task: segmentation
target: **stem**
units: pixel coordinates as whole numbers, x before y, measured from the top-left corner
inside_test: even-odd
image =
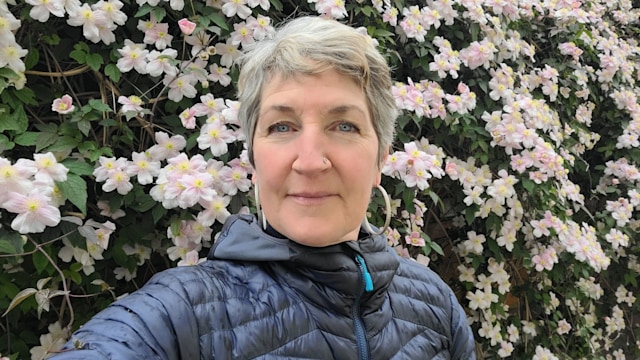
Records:
[[[64,294],[64,298],[66,303],[69,308],[69,318],[70,316],[69,322],[66,327],[69,331],[74,321],[74,312],[73,307],[71,303],[69,292],[66,281],[66,278],[61,270],[47,252],[42,248],[41,244],[36,243],[33,239],[29,238],[29,240],[33,243],[37,250],[43,254],[58,273],[61,278]]]
[[[72,230],[74,231],[69,232],[58,237],[43,243],[39,244],[34,241],[30,239],[32,243],[34,243],[35,247],[34,250],[26,252],[10,254],[0,254],[0,258],[7,257],[13,257],[20,256],[31,255],[40,250],[38,249],[44,246],[48,245],[64,238],[77,230]]]

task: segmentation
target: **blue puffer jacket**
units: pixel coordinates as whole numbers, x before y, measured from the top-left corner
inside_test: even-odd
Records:
[[[228,219],[206,262],[198,266],[174,268],[157,274],[141,289],[116,302],[98,314],[73,334],[65,349],[79,349],[59,354],[52,359],[369,359],[475,359],[473,336],[463,311],[450,289],[435,273],[413,261],[399,258],[381,236],[366,236],[361,239],[322,248],[305,247],[289,240],[265,234],[252,216],[240,215]]]

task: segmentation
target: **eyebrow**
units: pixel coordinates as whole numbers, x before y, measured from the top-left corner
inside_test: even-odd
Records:
[[[333,115],[346,113],[350,111],[356,111],[362,113],[366,115],[365,111],[359,107],[355,105],[341,105],[336,107],[335,107],[328,110],[327,113]]]
[[[356,111],[362,113],[366,115],[366,112],[357,105],[351,105],[348,104],[344,105],[340,105],[329,109],[326,113],[330,115],[337,115],[346,113],[352,111]],[[295,114],[296,110],[292,107],[287,105],[280,105],[276,104],[268,107],[265,111],[261,112],[261,116],[269,112],[274,111],[282,113],[286,113]]]

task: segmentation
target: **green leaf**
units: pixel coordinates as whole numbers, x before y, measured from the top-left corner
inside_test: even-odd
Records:
[[[66,277],[70,279],[75,283],[79,285],[82,284],[82,276],[78,271],[68,270],[64,270],[63,273]],[[75,263],[70,266],[70,268],[73,268],[76,264],[82,267],[81,264]]]
[[[10,141],[8,137],[2,134],[0,134],[0,154],[4,152],[6,150],[10,150],[14,148],[15,146],[15,144],[11,141]]]
[[[81,141],[73,137],[67,136],[62,136],[53,145],[47,148],[47,150],[54,152],[61,151],[68,151],[74,149],[80,142]]]
[[[43,149],[53,144],[58,140],[59,136],[55,133],[48,133],[44,132],[42,133],[38,133],[39,135],[36,144],[36,152],[40,152]]]
[[[27,54],[24,59],[25,66],[26,70],[31,69],[39,63],[40,58],[40,54],[37,48],[35,47],[30,47]]]
[[[24,252],[23,247],[25,243],[23,236],[17,232],[0,230],[0,244],[2,244],[0,247],[0,252],[10,253],[11,254],[20,253]],[[4,251],[9,250],[11,251]]]
[[[106,104],[100,100],[95,99],[91,99],[88,103],[90,107],[98,111],[103,112],[109,112],[113,110]]]
[[[383,29],[376,28],[373,33],[374,37],[378,38],[383,37],[393,37],[395,34],[387,30]]]
[[[282,11],[283,7],[283,4],[279,1],[281,0],[270,0],[270,2],[277,11]]]
[[[91,129],[91,125],[89,121],[87,120],[83,120],[78,122],[77,123],[78,128],[82,134],[86,137],[88,136]]]
[[[10,86],[9,82],[2,78],[0,78],[0,93],[2,92]]]
[[[59,44],[61,39],[60,40],[60,36],[54,33],[55,34],[44,34],[41,39],[49,45],[54,45],[54,46]]]
[[[21,102],[27,105],[38,105],[38,101],[36,100],[36,96],[35,92],[31,89],[26,87],[23,88],[15,91],[14,94]]]
[[[528,179],[522,179],[522,184],[525,189],[527,192],[532,193],[533,193],[535,185],[535,184],[532,180]]]
[[[167,213],[167,209],[162,206],[162,205],[158,203],[153,207],[152,212],[153,224],[157,224],[160,219]]]
[[[32,146],[37,144],[41,133],[39,132],[32,132],[28,131],[19,135],[14,138],[14,142],[19,145],[24,146]]]
[[[442,248],[439,244],[434,241],[431,241],[430,245],[433,251],[434,251],[439,254],[439,255],[444,256],[444,252]]]
[[[489,238],[487,241],[487,245],[488,247],[496,258],[500,261],[502,257],[502,253],[500,247],[497,243],[493,238]]]
[[[0,77],[2,77],[11,80],[18,80],[20,77],[14,70],[10,69],[7,67],[2,67],[4,68],[0,68]]]
[[[467,207],[465,210],[465,217],[467,224],[470,224],[474,221],[475,217],[476,210],[476,206],[470,206],[472,207]]]
[[[46,123],[44,124],[34,124],[35,128],[42,132],[55,133],[59,132],[58,131],[58,126],[54,123]]]
[[[149,210],[157,204],[157,202],[150,196],[146,194],[137,194],[136,199],[136,203],[132,204],[132,208],[141,212],[145,212]]]
[[[69,53],[69,57],[75,60],[80,64],[85,64],[86,62],[87,53],[85,50],[79,49],[76,44],[76,47],[74,47],[74,50]]]
[[[2,239],[0,239],[0,252],[9,254],[13,254],[17,252],[16,250],[10,242],[6,240]]]
[[[470,32],[472,41],[477,41],[478,39],[478,35],[480,31],[479,25],[476,23],[472,23],[471,26]]]
[[[153,7],[152,12],[157,22],[161,22],[163,20],[166,15],[166,10],[162,7]]]
[[[146,15],[150,13],[153,8],[152,6],[148,4],[143,4],[138,10],[134,16],[135,18],[139,18]]]
[[[28,127],[28,119],[25,112],[24,108],[21,104],[15,111],[11,113],[7,112],[0,112],[0,133],[8,130],[16,131],[18,133],[22,133],[26,131]]]
[[[61,163],[67,168],[68,168],[71,173],[78,175],[92,175],[94,168],[91,164],[77,160],[67,159]]]
[[[99,54],[93,53],[94,54],[90,54],[85,57],[86,62],[92,70],[97,71],[98,71],[104,62],[104,61],[103,57]]]
[[[104,72],[112,81],[116,83],[119,82],[122,74],[115,64],[111,63],[105,67]]]
[[[443,201],[442,202],[440,198],[437,193],[438,192],[427,190],[428,194],[435,205],[437,206],[439,205],[443,212],[444,210],[445,212],[445,205]]]
[[[229,28],[226,22],[224,17],[217,12],[213,12],[215,13],[211,13],[208,17],[219,27],[225,30],[228,30]]]
[[[99,122],[100,125],[105,127],[112,126],[118,126],[119,124],[119,122],[113,119],[109,118],[107,119],[105,119]],[[127,111],[127,113],[132,113],[135,114],[131,117],[133,117],[138,113],[134,111]]]
[[[12,300],[9,306],[6,311],[2,314],[3,317],[10,311],[18,305],[23,301],[33,295],[37,292],[37,290],[33,288],[28,288],[19,292]]]
[[[57,186],[65,197],[73,204],[84,214],[86,214],[87,192],[87,184],[85,180],[78,175],[71,173],[67,174],[67,181],[63,182],[56,182]]]
[[[637,280],[635,274],[631,273],[627,273],[624,277],[624,282],[625,284],[629,284],[635,288],[639,287],[638,286]]]
[[[34,265],[38,274],[41,274],[49,264],[49,259],[40,251],[36,251],[32,256],[33,265]]]

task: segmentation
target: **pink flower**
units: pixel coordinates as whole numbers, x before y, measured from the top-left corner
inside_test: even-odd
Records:
[[[31,188],[32,183],[31,183],[30,177],[36,173],[35,167],[30,165],[32,161],[25,159],[19,159],[13,166],[10,161],[1,157],[0,158],[0,187],[3,191],[0,192],[0,206],[5,202],[10,192],[27,193]]]
[[[570,331],[572,327],[571,324],[566,321],[566,319],[563,319],[558,322],[558,326],[556,330],[556,332],[560,335],[566,334]]]
[[[252,16],[247,17],[247,24],[253,31],[253,36],[255,40],[262,40],[273,35],[275,31],[271,25],[271,19],[262,15],[258,15],[256,19]]]
[[[196,174],[187,174],[178,179],[176,186],[181,190],[177,197],[178,206],[184,209],[191,207],[202,200],[207,201],[212,201],[216,195],[216,191],[212,187],[214,178],[207,172],[204,172]]]
[[[188,108],[186,109],[180,113],[179,117],[181,121],[183,126],[187,129],[194,129],[196,126],[196,118],[195,116],[196,110],[192,108]]]
[[[394,7],[388,7],[383,14],[383,21],[389,23],[390,25],[395,27],[397,24],[398,9]]]
[[[191,250],[185,254],[185,258],[179,261],[177,265],[180,266],[191,266],[196,265],[206,260],[206,258],[199,258],[198,252],[195,250]]]
[[[234,25],[234,31],[232,32],[230,37],[232,44],[236,45],[241,44],[243,47],[254,42],[253,30],[244,22],[236,23]]]
[[[123,169],[118,169],[110,174],[109,175],[102,187],[103,191],[108,192],[115,190],[121,195],[125,195],[133,189],[133,185],[130,181],[130,177]]]
[[[181,150],[185,148],[186,144],[186,140],[183,136],[179,135],[175,135],[171,137],[166,133],[162,132],[156,132],[155,137],[157,144],[148,149],[151,159],[155,161],[159,161],[174,157],[178,155]]]
[[[153,182],[154,177],[158,176],[160,172],[160,161],[153,161],[148,153],[144,152],[140,153],[136,152],[132,152],[132,161],[126,166],[126,171],[129,176],[137,176],[138,183],[143,185],[150,184]]]
[[[168,98],[173,101],[177,102],[181,101],[184,97],[193,98],[197,95],[197,91],[194,85],[198,82],[192,74],[183,74],[176,78],[170,77],[164,77],[163,83],[169,87]]]
[[[222,168],[219,172],[221,181],[222,189],[223,193],[232,196],[236,194],[238,190],[245,192],[249,191],[251,185],[251,181],[248,177],[248,171],[243,167],[239,166],[227,167]]]
[[[133,69],[135,69],[138,73],[143,74],[147,73],[146,69],[147,65],[146,57],[149,53],[149,51],[144,49],[146,45],[133,43],[130,39],[125,39],[123,48],[117,50],[121,56],[117,61],[116,65],[121,72],[126,73]]]
[[[226,144],[236,141],[236,137],[233,135],[233,131],[220,121],[214,121],[214,122],[205,124],[202,128],[200,136],[197,137],[198,147],[203,150],[209,148],[214,156],[220,156],[228,151],[228,145]]]
[[[4,204],[4,208],[9,211],[18,214],[11,224],[11,228],[23,234],[30,233],[38,233],[43,232],[46,226],[55,226],[60,222],[61,216],[59,209],[49,204],[50,198],[40,193],[43,189],[34,189],[26,195],[24,195],[14,192],[9,193],[8,197],[8,201]]]
[[[75,109],[75,107],[72,103],[72,99],[70,95],[66,94],[59,98],[55,99],[53,102],[52,106],[52,110],[60,114],[67,114],[71,112]]]
[[[58,163],[57,160],[51,152],[48,152],[44,154],[34,154],[34,164],[37,170],[35,174],[35,180],[47,184],[52,184],[56,181],[66,181],[68,170],[64,165]]]
[[[420,247],[424,247],[425,245],[425,241],[422,237],[420,233],[416,231],[414,231],[410,233],[410,235],[405,236],[405,239],[406,243],[415,246]]]
[[[126,213],[121,209],[112,210],[108,202],[106,201],[98,201],[97,205],[100,210],[100,215],[106,216],[109,217],[114,220],[122,217],[126,215]]]
[[[245,0],[226,0],[224,5],[222,7],[222,11],[224,15],[230,18],[236,15],[242,19],[246,19],[251,13],[251,9],[246,5],[247,1]]]
[[[195,117],[201,116],[205,116],[209,117],[213,116],[218,113],[222,110],[226,108],[226,106],[223,99],[219,98],[215,98],[213,94],[209,93],[200,97],[200,102],[195,104],[192,108],[195,112]]]
[[[184,18],[180,20],[179,19],[178,24],[180,29],[184,35],[191,35],[194,31],[196,27],[196,23],[192,22],[185,18]]]
[[[118,100],[117,100],[119,104],[123,105],[121,108],[121,112],[125,114],[129,112],[135,113],[139,113],[144,110],[142,106],[143,102],[141,98],[135,95],[132,95],[128,97],[123,96],[119,96]]]
[[[558,259],[556,251],[552,246],[547,248],[542,248],[541,253],[532,257],[531,261],[535,267],[536,271],[540,272],[546,269],[546,270],[551,271],[555,263],[558,263]]]
[[[216,194],[211,200],[200,199],[199,204],[204,208],[197,216],[197,221],[201,223],[204,226],[211,226],[217,220],[222,224],[229,217],[230,213],[227,209],[232,197],[227,196],[220,196]]]
[[[143,42],[146,44],[153,44],[158,50],[162,50],[167,48],[170,44],[173,38],[173,37],[169,32],[169,23],[153,23],[147,28],[145,28]]]
[[[46,1],[26,0],[27,3],[33,6],[29,13],[30,17],[41,22],[46,22],[51,14],[55,15],[57,17],[64,17],[65,13],[64,6],[64,1]]]

